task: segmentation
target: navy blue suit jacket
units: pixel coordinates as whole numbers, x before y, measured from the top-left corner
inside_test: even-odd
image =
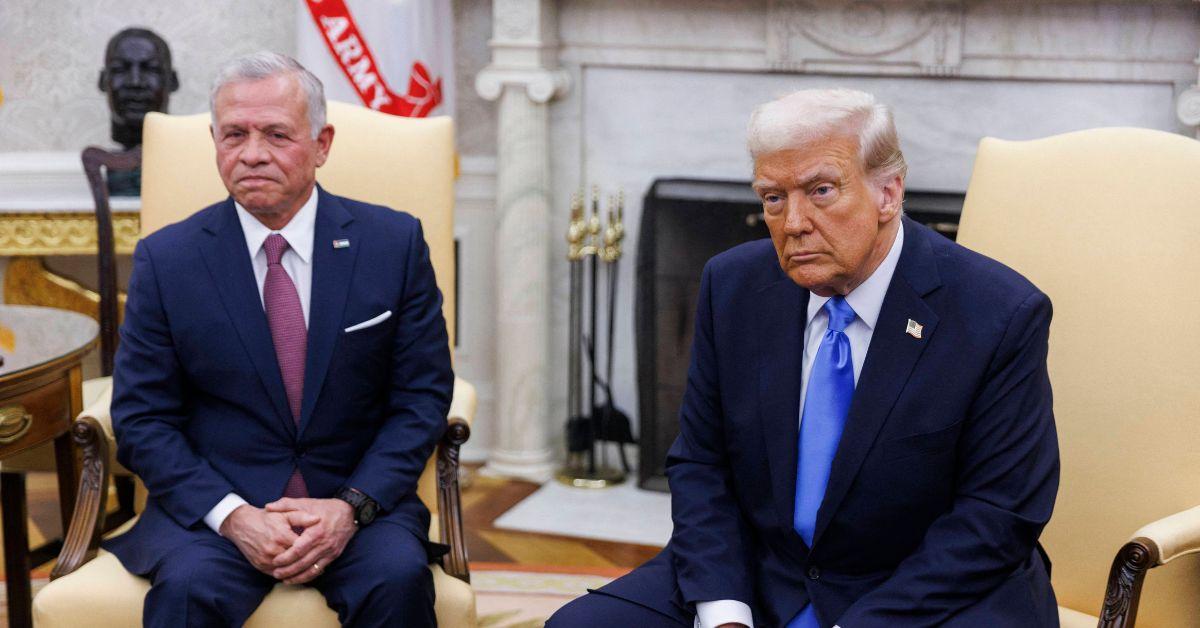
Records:
[[[410,215],[332,195],[318,188],[307,348],[301,416],[298,427],[290,413],[268,325],[243,233],[231,198],[142,239],[136,250],[115,366],[112,414],[120,462],[140,476],[149,491],[148,505],[133,530],[105,544],[133,573],[146,574],[172,549],[212,532],[203,522],[204,515],[231,491],[258,507],[281,497],[289,476],[298,465],[312,497],[328,498],[343,486],[355,487],[380,502],[382,512],[375,525],[401,525],[425,542],[430,515],[415,493],[417,480],[445,426],[453,382],[442,303],[419,222]],[[393,315],[382,323],[348,334],[343,329],[388,311]],[[334,248],[334,240],[348,240],[349,247]]]
[[[905,242],[871,341],[817,519],[813,547],[808,547],[793,528],[803,338],[808,292],[783,274],[769,239],[739,246],[710,260],[702,277],[688,383],[681,411],[681,433],[667,458],[675,529],[667,549],[647,567],[647,578],[667,578],[676,588],[665,593],[635,575],[602,590],[671,613],[692,613],[695,602],[732,598],[750,604],[760,625],[782,626],[811,601],[822,626],[853,628],[944,625],[1004,627],[1057,625],[1057,607],[1036,541],[1052,510],[1058,483],[1059,460],[1046,361],[1051,305],[1046,295],[1016,273],[905,218]],[[904,333],[910,319],[924,325],[921,339]]]

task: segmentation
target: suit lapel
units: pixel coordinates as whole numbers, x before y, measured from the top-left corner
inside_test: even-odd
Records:
[[[266,393],[274,407],[277,417],[287,433],[294,434],[295,426],[290,414],[274,348],[243,232],[240,225],[232,199],[227,199],[204,228],[211,236],[202,246],[202,254],[213,283],[239,338],[256,370]]]
[[[312,260],[312,282],[305,373],[299,430],[301,436],[310,419],[326,375],[331,357],[341,330],[341,324],[357,253],[361,246],[352,216],[337,198],[318,187],[318,203]],[[347,240],[349,247],[333,248],[334,240]]]
[[[758,353],[759,400],[763,434],[772,481],[772,491],[778,516],[783,527],[800,548],[805,544],[793,527],[797,458],[799,406],[803,357],[803,334],[809,293],[785,276],[764,289],[761,296],[764,309],[760,318],[762,327],[758,335],[760,346]]]
[[[833,462],[825,495],[817,517],[814,538],[816,544],[846,495],[857,473],[922,353],[934,333],[939,319],[922,299],[941,284],[926,229],[905,218],[905,240],[898,264],[886,294],[851,405],[837,453]],[[904,332],[909,318],[924,325],[922,339],[916,339]]]

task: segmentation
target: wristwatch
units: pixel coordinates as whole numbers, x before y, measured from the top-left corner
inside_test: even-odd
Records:
[[[336,498],[344,501],[352,506],[356,525],[362,527],[370,524],[375,518],[379,510],[379,505],[376,501],[360,491],[346,487],[339,490],[335,495]]]

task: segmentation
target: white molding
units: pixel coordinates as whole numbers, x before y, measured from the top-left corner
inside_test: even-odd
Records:
[[[14,152],[0,153],[0,212],[94,212],[94,202],[83,169],[79,153],[70,151],[45,151],[41,152]],[[140,198],[112,198],[111,208],[116,211],[137,211],[140,207]]]
[[[566,93],[571,85],[571,75],[562,69],[532,68],[514,68],[492,65],[484,69],[476,76],[475,87],[478,95],[486,100],[493,101],[498,99],[506,86],[523,87],[531,100],[536,103],[543,104]]]
[[[492,155],[464,155],[459,158],[460,173],[455,189],[456,202],[460,206],[466,204],[472,206],[485,203],[489,209],[494,209],[496,194],[496,157]]]
[[[961,67],[963,51],[963,1],[880,2],[875,0],[829,0],[816,4],[802,0],[770,0],[767,11],[767,62],[775,69],[798,71],[825,69],[836,74],[843,65],[858,68],[865,64],[885,72],[941,76],[956,75]]]
[[[548,449],[540,451],[506,451],[496,448],[492,448],[489,453],[488,461],[480,471],[484,476],[522,479],[540,484],[553,478],[557,465],[552,451]]]
[[[1131,38],[1154,33],[1160,40],[1177,43],[1186,35],[1178,20],[1196,13],[1184,2],[1169,0],[1139,3],[1115,0],[1083,2],[1058,8],[1078,17],[1078,28],[1092,28],[1100,43],[1088,43],[1086,52],[1064,55],[1064,44],[1055,38],[1021,31],[1022,24],[1035,23],[1039,3],[1031,0],[993,5],[1007,8],[982,11],[983,5],[954,0],[851,1],[847,0],[774,0],[747,11],[750,16],[730,20],[679,18],[683,0],[649,5],[632,0],[614,0],[602,10],[592,5],[566,5],[560,59],[565,65],[624,67],[708,71],[715,70],[873,76],[951,76],[978,79],[1164,83],[1176,84],[1195,75],[1194,50],[1173,50],[1170,42],[1155,50],[1126,46],[1105,36],[1115,21]],[[692,27],[695,36],[666,42],[657,39],[659,22]],[[1016,37],[1009,49],[966,37],[984,32],[999,38]],[[854,21],[846,9],[879,11],[876,21]],[[864,28],[880,29],[874,36],[855,35]],[[888,40],[892,46],[875,46],[879,38]],[[1095,17],[1087,17],[1089,5],[1098,9]],[[1157,5],[1149,13],[1138,4]]]
[[[1174,83],[1193,66],[1192,62],[1180,60],[1119,60],[1027,55],[1006,57],[965,55],[953,72],[938,72],[944,68],[932,65],[923,71],[915,65],[883,64],[856,60],[836,61],[815,60],[806,62],[801,68],[767,62],[765,50],[715,48],[661,48],[650,46],[623,46],[589,43],[564,45],[560,58],[567,65],[710,71],[714,70],[847,75],[873,75],[918,77],[951,74],[959,78],[1015,80],[1047,80],[1113,82]]]

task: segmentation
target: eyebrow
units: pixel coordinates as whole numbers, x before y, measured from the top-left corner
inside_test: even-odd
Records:
[[[249,127],[255,128],[265,132],[279,131],[292,132],[292,128],[284,123],[271,123],[261,127],[253,125],[248,125],[241,122],[227,122],[216,127],[222,132],[232,130],[244,130]]]
[[[817,181],[824,180],[840,181],[842,177],[842,173],[837,167],[826,164],[823,164],[807,172],[802,178],[798,177],[794,179],[796,187],[804,188]],[[772,179],[759,177],[752,182],[751,187],[756,191],[781,187],[779,183]]]

